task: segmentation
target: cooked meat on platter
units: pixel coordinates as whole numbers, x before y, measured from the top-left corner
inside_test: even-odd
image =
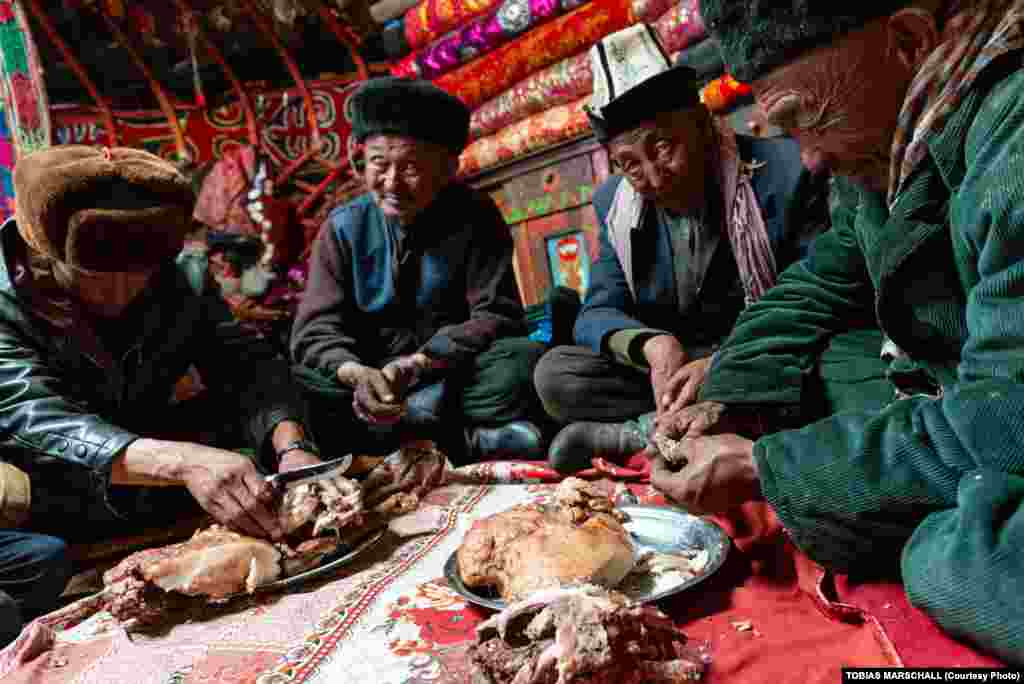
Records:
[[[477,639],[469,651],[472,684],[665,684],[699,679],[706,668],[706,658],[700,650],[685,646],[686,638],[663,613],[653,607],[633,603],[622,594],[592,585],[578,585],[540,591],[511,606],[477,626]]]
[[[493,587],[506,602],[521,599],[537,591],[575,584],[592,584],[615,588],[635,566],[635,549],[628,532],[622,525],[623,515],[598,487],[576,478],[567,478],[556,489],[555,504],[532,503],[520,505],[475,522],[457,552],[458,569],[464,584],[470,588]]]
[[[362,482],[342,477],[302,484],[287,491],[280,504],[278,513],[288,535],[284,541],[276,543],[243,535],[216,524],[199,530],[188,541],[154,549],[148,549],[132,554],[104,574],[106,608],[116,619],[137,624],[151,624],[163,621],[181,601],[190,597],[219,602],[238,595],[253,592],[260,586],[313,569],[344,544],[352,543],[392,523],[411,534],[429,529],[433,521],[418,520],[415,513],[424,495],[443,480],[446,458],[430,443],[419,442],[407,445],[377,465]]]

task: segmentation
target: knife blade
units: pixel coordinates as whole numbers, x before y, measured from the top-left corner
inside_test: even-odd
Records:
[[[308,466],[301,467],[296,469],[270,475],[265,478],[268,484],[276,488],[290,488],[303,483],[333,478],[345,474],[351,466],[353,461],[353,454],[348,454],[339,458]]]

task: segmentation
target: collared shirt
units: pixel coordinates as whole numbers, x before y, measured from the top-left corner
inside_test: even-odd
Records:
[[[673,256],[673,268],[676,280],[680,311],[687,311],[699,295],[709,266],[720,241],[721,231],[710,227],[703,213],[695,216],[687,215],[672,216],[668,211],[659,210],[660,219],[669,227]]]

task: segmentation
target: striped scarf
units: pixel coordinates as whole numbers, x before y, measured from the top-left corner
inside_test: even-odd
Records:
[[[889,195],[890,206],[906,181],[927,154],[929,141],[941,131],[949,115],[955,111],[982,71],[1000,56],[1024,47],[1024,0],[956,0],[947,7],[942,37],[943,41],[928,58],[912,82],[899,117],[892,150]]]

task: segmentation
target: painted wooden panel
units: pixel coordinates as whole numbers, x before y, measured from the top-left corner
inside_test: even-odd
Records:
[[[524,305],[529,306],[545,302],[553,285],[553,277],[567,279],[573,284],[576,276],[588,283],[589,264],[595,257],[598,250],[598,232],[596,216],[591,206],[586,205],[548,215],[519,224],[514,229],[516,248],[516,273]],[[573,255],[564,251],[569,245],[563,243],[577,231],[581,231],[585,239],[587,252],[578,256],[584,264],[573,264],[567,259],[557,260],[558,249],[563,249],[562,257]],[[557,272],[560,266],[569,266],[574,269],[581,268],[579,273]]]
[[[496,200],[507,222],[513,224],[588,204],[594,191],[594,171],[590,155],[582,154],[530,172],[511,179],[502,186]]]

